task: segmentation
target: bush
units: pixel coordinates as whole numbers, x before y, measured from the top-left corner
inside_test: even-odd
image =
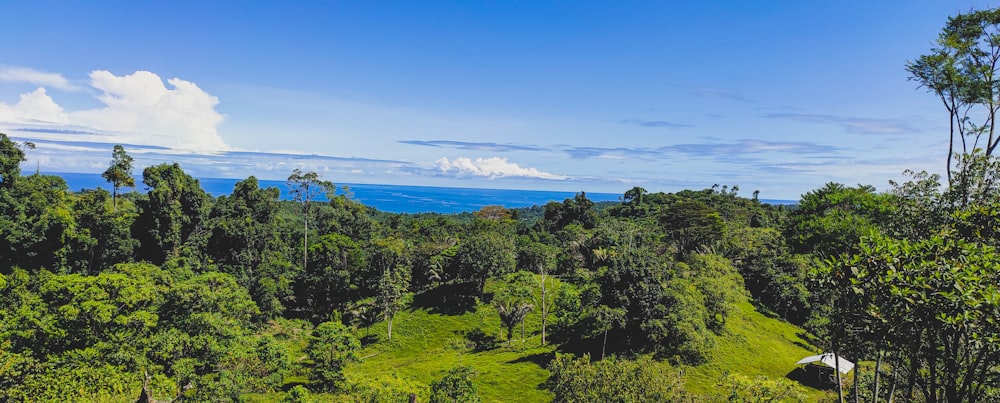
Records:
[[[471,378],[475,375],[473,368],[466,366],[461,366],[449,370],[443,378],[442,378],[431,383],[430,403],[477,403],[481,401],[476,387]]]

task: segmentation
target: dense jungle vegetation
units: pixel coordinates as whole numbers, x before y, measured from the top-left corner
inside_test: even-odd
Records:
[[[1000,401],[1000,163],[992,154],[1000,139],[992,130],[998,103],[994,74],[1000,61],[1000,10],[970,12],[950,19],[936,48],[906,66],[913,80],[943,101],[951,120],[947,178],[917,171],[881,192],[872,186],[830,183],[804,194],[796,206],[769,205],[740,195],[737,185],[664,194],[633,187],[616,203],[593,203],[584,195],[522,210],[491,206],[466,214],[389,214],[364,206],[313,172],[292,171],[286,189],[260,188],[254,176],[237,183],[230,195],[212,198],[177,163],[144,167],[141,192],[134,191],[133,159],[117,145],[105,175],[110,188],[71,192],[59,176],[21,173],[20,165],[34,146],[0,135],[0,401],[405,401],[413,396],[417,401],[798,401],[817,400],[965,402]],[[796,374],[795,359],[830,351],[861,365],[825,393]]]
[[[855,371],[853,395],[936,401],[973,401],[997,397],[1000,330],[1000,258],[996,251],[1000,218],[1000,162],[981,154],[963,156],[948,187],[923,172],[885,192],[831,183],[807,193],[793,209],[739,196],[737,186],[664,194],[633,187],[616,203],[593,204],[584,195],[539,207],[509,210],[493,205],[471,214],[386,214],[361,205],[313,173],[294,172],[287,183],[294,200],[280,201],[280,188],[261,189],[253,176],[236,184],[231,195],[211,198],[176,163],[146,167],[141,178],[148,192],[128,192],[132,159],[118,146],[106,175],[112,191],[97,189],[73,193],[59,176],[21,174],[19,165],[31,147],[0,134],[0,268],[0,392],[5,400],[134,400],[141,395],[154,400],[319,400],[395,401],[413,394],[421,401],[477,400],[475,361],[436,373],[429,383],[402,376],[407,361],[436,346],[404,347],[414,332],[394,333],[394,319],[406,317],[399,326],[429,325],[453,318],[480,323],[457,337],[456,352],[530,353],[528,365],[541,380],[539,400],[577,401],[702,399],[709,401],[752,395],[805,399],[810,390],[780,375],[729,373],[703,387],[686,384],[680,372],[710,362],[726,335],[737,331],[726,324],[748,299],[761,312],[802,327],[813,351],[834,351],[851,360],[871,363]],[[398,361],[376,363],[394,353]]]

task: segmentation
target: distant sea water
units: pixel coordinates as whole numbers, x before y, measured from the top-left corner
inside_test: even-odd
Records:
[[[551,201],[559,202],[575,196],[575,192],[462,188],[392,185],[346,184],[358,202],[385,212],[398,213],[424,213],[431,212],[444,214],[477,211],[488,205],[500,205],[508,208],[527,207],[546,204]],[[64,178],[72,191],[101,188],[110,190],[110,184],[98,174],[72,173],[47,173]],[[199,178],[200,183],[205,192],[215,197],[230,194],[236,183],[243,179]],[[286,200],[291,198],[288,194],[285,181],[273,180],[259,180],[260,188],[275,187],[281,190],[281,198]],[[620,194],[586,192],[587,198],[594,202],[619,200]],[[146,190],[140,178],[136,178],[137,190],[141,192]],[[338,183],[338,195],[341,191],[340,186],[346,185]]]

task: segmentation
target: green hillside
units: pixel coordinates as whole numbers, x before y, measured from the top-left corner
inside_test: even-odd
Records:
[[[349,379],[367,378],[380,376],[397,377],[426,385],[456,365],[471,365],[478,373],[475,382],[484,401],[489,402],[516,401],[550,401],[554,396],[541,386],[549,374],[544,367],[554,354],[553,345],[541,346],[537,315],[530,315],[527,324],[529,336],[523,344],[517,340],[520,333],[515,332],[515,342],[509,346],[499,341],[499,321],[493,308],[481,305],[475,311],[456,315],[437,313],[428,308],[409,309],[397,315],[392,342],[381,341],[366,346],[361,353],[362,361],[347,368],[346,375]],[[749,302],[743,302],[730,318],[724,334],[718,338],[718,345],[707,364],[685,368],[686,387],[689,391],[701,394],[710,394],[718,380],[727,372],[754,377],[761,375],[771,378],[781,378],[796,368],[796,360],[815,353],[807,348],[807,343],[797,335],[803,330],[759,313]],[[377,335],[384,339],[385,323],[381,323],[358,333],[360,337]],[[829,394],[813,389],[808,389],[810,400],[820,400]],[[494,348],[482,350],[483,344],[498,343]]]

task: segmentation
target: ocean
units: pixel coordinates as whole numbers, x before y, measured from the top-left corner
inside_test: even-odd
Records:
[[[381,211],[396,213],[425,213],[429,212],[446,214],[477,211],[488,205],[500,205],[508,208],[527,207],[546,204],[551,201],[561,202],[565,199],[574,197],[574,192],[440,187],[358,184],[343,184],[337,183],[339,195],[341,186],[346,185],[354,195],[354,199],[363,204],[374,207]],[[46,173],[64,178],[72,191],[99,188],[110,189],[110,184],[98,174],[72,173]],[[203,190],[214,197],[230,194],[235,184],[243,179],[198,178]],[[276,187],[281,190],[281,199],[290,199],[285,181],[275,180],[258,180],[261,188]],[[587,198],[594,202],[619,200],[620,194],[587,192]],[[146,191],[140,177],[136,181],[138,191]]]

